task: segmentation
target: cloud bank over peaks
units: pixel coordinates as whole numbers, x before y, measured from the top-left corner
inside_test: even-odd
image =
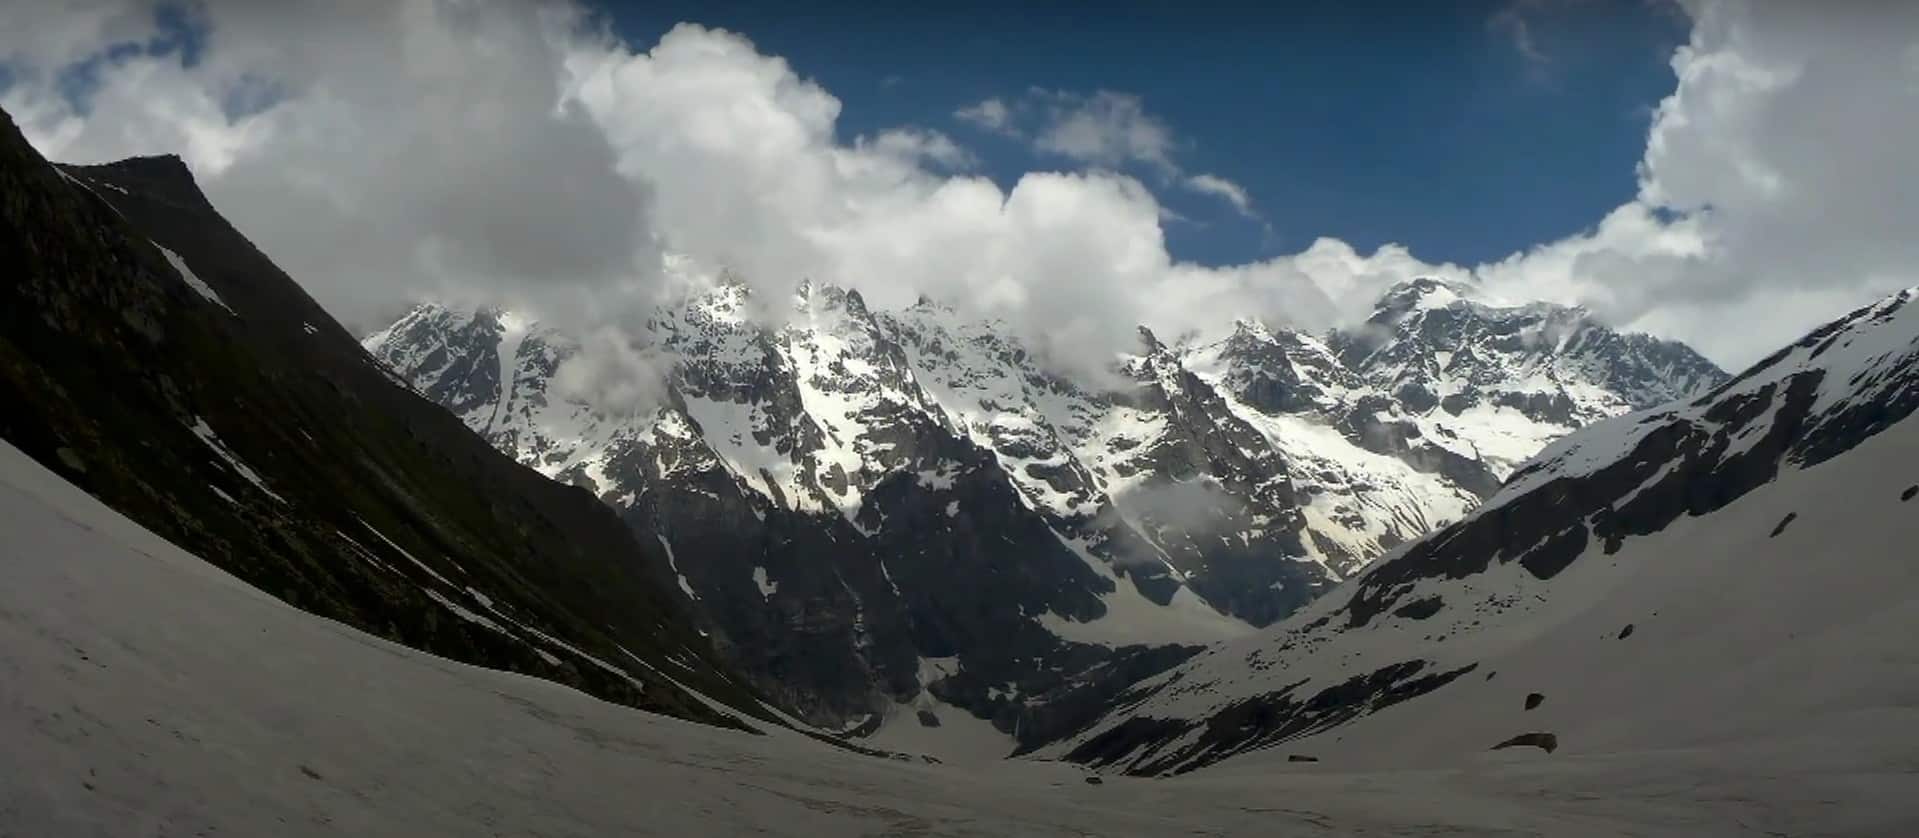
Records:
[[[1693,37],[1673,58],[1677,89],[1654,113],[1636,197],[1579,234],[1482,266],[1431,264],[1396,244],[1366,254],[1330,237],[1274,260],[1223,266],[1179,262],[1166,249],[1157,190],[1192,189],[1252,214],[1256,198],[1220,174],[1187,172],[1178,160],[1185,143],[1135,96],[1037,89],[971,104],[956,113],[959,135],[1016,137],[1067,171],[1029,171],[1004,187],[976,173],[977,157],[955,138],[918,124],[845,139],[838,135],[841,100],[741,34],[685,23],[640,48],[619,39],[594,15],[568,2],[201,2],[183,25],[142,0],[48,4],[3,0],[10,25],[0,32],[1,102],[48,157],[84,162],[171,151],[184,155],[216,205],[348,324],[366,328],[414,298],[494,302],[585,333],[622,329],[676,283],[666,253],[705,277],[731,268],[765,299],[787,299],[803,277],[857,289],[877,308],[907,306],[923,293],[977,316],[1001,318],[1059,371],[1104,371],[1116,353],[1137,350],[1137,324],[1164,336],[1229,329],[1237,317],[1316,331],[1365,318],[1381,291],[1419,274],[1472,282],[1489,296],[1583,304],[1614,324],[1689,341],[1726,366],[1740,365],[1837,313],[1918,280],[1919,179],[1908,150],[1919,145],[1919,5],[1865,3],[1824,12],[1782,4],[1692,2]],[[606,341],[608,370],[634,367]],[[62,83],[84,64],[87,85]],[[1421,196],[1442,213],[1446,196]]]
[[[1137,349],[1135,326],[1144,322],[1185,330],[1221,312],[1165,312],[1148,319],[1168,285],[1199,269],[1178,267],[1165,249],[1157,199],[1139,180],[1113,171],[1029,172],[1005,191],[986,178],[947,171],[964,158],[944,149],[950,139],[904,128],[931,142],[856,141],[848,146],[834,139],[840,101],[777,57],[761,55],[747,38],[723,31],[681,24],[642,54],[610,40],[571,55],[566,94],[598,122],[617,153],[620,173],[653,186],[654,216],[670,247],[709,268],[730,267],[770,298],[784,298],[803,276],[858,289],[877,307],[909,306],[922,293],[982,316],[1001,318],[1022,334],[1048,364],[1062,371],[1103,375],[1116,353]]]

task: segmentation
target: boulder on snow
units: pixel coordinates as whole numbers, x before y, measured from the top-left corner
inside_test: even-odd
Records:
[[[937,715],[929,710],[922,709],[917,711],[917,719],[922,726],[933,728],[941,727],[941,722]]]
[[[1402,606],[1393,612],[1395,616],[1413,620],[1424,620],[1438,613],[1443,608],[1443,598],[1435,596],[1428,596]]]
[[[1318,758],[1310,755],[1294,754],[1290,754],[1287,758],[1287,762],[1298,763],[1313,763],[1320,762]]]
[[[1783,517],[1771,532],[1769,537],[1776,537],[1782,533],[1796,518],[1796,512],[1792,512]]]
[[[1557,749],[1557,739],[1555,733],[1533,732],[1518,735],[1493,746],[1493,750],[1524,746],[1531,746],[1539,748],[1549,754]]]
[[[1530,693],[1525,697],[1524,709],[1529,711],[1538,707],[1543,702],[1544,698],[1543,694],[1536,693]]]

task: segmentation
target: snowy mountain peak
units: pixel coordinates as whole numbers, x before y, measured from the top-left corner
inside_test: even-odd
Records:
[[[1233,325],[1235,336],[1244,335],[1253,340],[1270,340],[1272,336],[1271,331],[1260,321],[1254,318],[1235,318]]]
[[[1379,398],[1362,397],[1346,424],[1375,450],[1407,452],[1485,497],[1517,466],[1553,439],[1591,422],[1707,391],[1725,379],[1725,373],[1683,344],[1613,331],[1580,309],[1544,303],[1502,306],[1462,299],[1459,284],[1429,278],[1402,284],[1384,298],[1379,312],[1364,325],[1332,334],[1328,346]]]
[[[1392,323],[1412,312],[1444,308],[1460,301],[1475,299],[1478,291],[1468,283],[1436,276],[1420,276],[1396,284],[1383,293],[1375,303],[1372,321],[1378,323]]]
[[[1141,344],[1142,353],[1146,355],[1153,355],[1164,351],[1165,347],[1150,328],[1140,324],[1137,329]]]
[[[1323,413],[1335,411],[1360,384],[1358,377],[1340,361],[1323,342],[1311,336],[1288,330],[1271,330],[1255,321],[1239,320],[1232,335],[1217,342],[1191,347],[1184,355],[1183,363],[1201,374],[1213,376],[1240,400],[1266,413]]]

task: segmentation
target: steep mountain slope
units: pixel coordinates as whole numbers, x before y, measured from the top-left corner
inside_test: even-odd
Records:
[[[695,289],[634,331],[669,372],[660,404],[625,412],[557,392],[558,372],[581,348],[575,339],[509,312],[423,305],[363,342],[367,349],[508,453],[548,475],[594,490],[641,534],[701,560],[676,564],[684,592],[708,616],[715,639],[760,685],[820,724],[840,724],[931,696],[963,706],[1032,745],[1122,683],[1216,641],[1280,619],[1388,549],[1465,515],[1511,468],[1480,453],[1473,440],[1502,439],[1505,452],[1552,438],[1583,422],[1717,382],[1721,374],[1682,346],[1613,334],[1572,308],[1507,309],[1439,298],[1414,282],[1382,300],[1372,352],[1360,358],[1349,335],[1324,340],[1245,322],[1221,342],[1167,344],[1143,330],[1138,351],[1117,359],[1111,381],[1076,382],[1045,370],[1000,323],[972,320],[929,300],[896,312],[871,311],[857,292],[808,283],[789,301],[760,301],[737,277],[683,278]],[[1385,378],[1386,359],[1453,352],[1444,403],[1407,402]],[[1541,317],[1577,338],[1541,343]],[[1411,294],[1422,297],[1420,316],[1391,315]],[[1612,381],[1635,381],[1632,392],[1608,390]],[[1579,411],[1552,410],[1577,394]]]
[[[1141,774],[1177,773],[1285,743],[1284,750],[1362,766],[1450,761],[1509,741],[1573,753],[1719,747],[1766,738],[1795,737],[1795,753],[1812,760],[1820,747],[1859,747],[1864,730],[1912,731],[1919,722],[1919,676],[1908,641],[1919,628],[1919,575],[1909,547],[1919,532],[1919,425],[1907,420],[1919,401],[1919,288],[1882,301],[1832,323],[1699,398],[1601,422],[1553,443],[1472,516],[1406,547],[1264,636],[1221,645],[1132,690],[1107,717],[1046,751],[1093,765]],[[1877,743],[1909,757],[1919,742],[1899,734]]]
[[[611,701],[735,727],[751,716],[774,718],[721,666],[670,586],[664,549],[641,542],[586,493],[550,482],[495,452],[443,410],[391,379],[335,321],[217,214],[178,158],[143,158],[97,167],[56,167],[39,158],[8,118],[0,132],[0,348],[0,437],[160,535],[291,604],[409,645],[462,660],[561,681]]]

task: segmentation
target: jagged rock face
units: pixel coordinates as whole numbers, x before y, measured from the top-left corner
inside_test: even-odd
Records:
[[[1333,412],[1363,386],[1360,377],[1318,340],[1292,331],[1271,331],[1251,321],[1239,321],[1230,337],[1197,353],[1188,359],[1218,370],[1218,383],[1248,406],[1267,414],[1304,414]]]
[[[1388,398],[1357,401],[1341,424],[1370,449],[1407,457],[1484,497],[1545,443],[1594,421],[1702,392],[1723,381],[1726,374],[1683,344],[1613,331],[1593,321],[1583,310],[1547,304],[1496,307],[1468,300],[1469,289],[1428,277],[1400,285],[1384,296],[1365,325],[1335,334],[1329,342],[1343,364],[1357,373],[1369,390]]]
[[[1177,773],[1290,740],[1338,730],[1346,740],[1360,739],[1369,718],[1395,703],[1417,701],[1483,726],[1503,723],[1461,684],[1554,676],[1601,683],[1642,666],[1676,667],[1686,680],[1730,687],[1735,697],[1760,680],[1733,675],[1736,654],[1703,655],[1695,646],[1623,659],[1607,647],[1658,632],[1680,645],[1719,632],[1748,648],[1763,625],[1783,635],[1832,639],[1840,649],[1854,641],[1840,621],[1856,618],[1849,606],[1817,608],[1767,599],[1753,603],[1719,590],[1750,584],[1784,600],[1820,586],[1807,577],[1864,574],[1882,581],[1833,585],[1833,594],[1859,599],[1862,614],[1888,617],[1864,604],[1890,583],[1899,598],[1912,574],[1903,547],[1875,551],[1872,566],[1855,568],[1849,555],[1818,555],[1816,546],[1772,547],[1804,517],[1871,522],[1880,531],[1819,533],[1810,544],[1853,540],[1899,544],[1915,519],[1901,507],[1919,493],[1911,487],[1912,413],[1919,408],[1919,290],[1913,288],[1833,322],[1708,392],[1587,427],[1549,445],[1479,509],[1368,569],[1266,636],[1223,644],[1120,696],[1118,711],[1048,747],[1060,757],[1142,774]],[[1599,699],[1582,714],[1557,717],[1591,736],[1617,735],[1631,716]],[[1905,439],[1887,443],[1888,463],[1868,457],[1827,465],[1879,435]],[[1726,713],[1726,695],[1674,702],[1695,712]],[[1741,516],[1730,509],[1751,495],[1764,495]],[[1880,624],[1903,645],[1912,629]],[[1688,567],[1704,553],[1716,568]],[[1591,655],[1595,671],[1583,672],[1580,655]],[[1864,482],[1874,485],[1871,494],[1849,495]],[[1853,682],[1836,692],[1871,692]],[[1534,693],[1523,709],[1542,706]],[[1372,740],[1375,753],[1394,747]]]
[[[871,311],[857,292],[807,284],[777,317],[740,282],[724,279],[658,312],[644,332],[671,365],[664,403],[624,416],[547,392],[556,371],[578,347],[562,336],[497,311],[466,314],[426,304],[364,342],[367,348],[508,452],[554,477],[592,489],[643,534],[673,549],[688,597],[698,600],[721,647],[791,707],[822,723],[847,722],[929,690],[1034,741],[1124,683],[1111,675],[1182,657],[1116,651],[1131,644],[1189,647],[1276,622],[1391,547],[1463,516],[1511,469],[1508,462],[1423,438],[1480,415],[1400,399],[1387,362],[1439,344],[1402,338],[1360,358],[1343,335],[1326,340],[1243,322],[1228,339],[1204,345],[1165,345],[1144,330],[1137,353],[1117,359],[1111,381],[1078,382],[1044,370],[1004,328],[926,301],[896,312]],[[1487,398],[1481,413],[1520,418],[1539,444],[1570,428]],[[1462,342],[1483,341],[1510,312],[1461,308]],[[1638,344],[1586,323],[1588,354]],[[1566,424],[1632,405],[1622,396],[1563,417]],[[959,673],[933,678],[925,660],[959,659]],[[1483,373],[1477,393],[1507,393]]]

